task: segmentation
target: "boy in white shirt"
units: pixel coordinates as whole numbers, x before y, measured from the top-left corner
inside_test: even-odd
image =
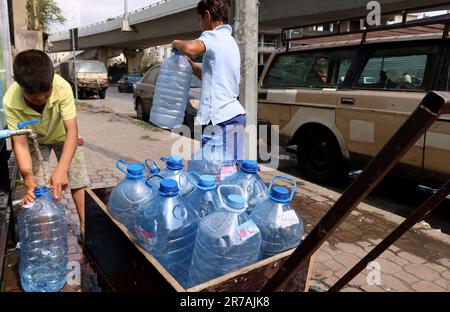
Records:
[[[197,7],[202,35],[196,40],[185,41],[175,40],[172,47],[190,57],[194,57],[203,54],[203,65],[190,61],[195,75],[202,81],[202,89],[200,105],[195,124],[203,126],[203,131],[209,124],[214,134],[223,136],[224,146],[229,154],[233,156],[235,160],[243,160],[244,154],[246,115],[245,110],[238,100],[240,79],[240,52],[235,40],[232,36],[232,27],[228,24],[229,20],[230,4],[228,0],[201,0]]]

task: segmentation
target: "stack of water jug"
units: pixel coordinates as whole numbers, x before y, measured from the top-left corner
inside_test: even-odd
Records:
[[[301,243],[304,230],[302,219],[290,205],[296,190],[296,183],[287,177],[274,177],[268,189],[258,174],[258,164],[254,161],[242,161],[236,171],[237,163],[224,155],[221,138],[213,137],[190,159],[186,168],[181,158],[173,156],[162,158],[166,168],[160,169],[155,161],[149,159],[143,163],[128,164],[123,161],[118,161],[117,166],[125,174],[125,178],[115,187],[111,195],[108,207],[111,215],[126,227],[136,243],[152,254],[181,285],[187,288],[203,283],[259,261],[296,247]],[[278,180],[292,184],[291,190],[278,184]]]
[[[27,292],[57,292],[65,285],[67,278],[67,265],[68,259],[67,255],[68,249],[64,206],[55,202],[50,190],[46,187],[36,187],[34,191],[35,200],[33,204],[23,207],[20,211],[17,217],[19,236],[19,242],[17,246],[20,252],[19,267],[20,278],[23,290]]]

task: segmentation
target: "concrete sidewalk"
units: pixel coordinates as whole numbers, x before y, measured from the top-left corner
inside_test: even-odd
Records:
[[[158,161],[160,157],[170,155],[172,144],[181,139],[161,130],[102,109],[85,106],[80,109],[78,117],[81,134],[85,141],[84,149],[91,180],[92,187],[102,187],[113,186],[122,178],[122,174],[114,168],[118,158],[130,161],[141,161],[150,158]],[[367,270],[359,274],[343,291],[450,291],[450,237],[430,228],[425,224],[419,224],[398,241],[377,260],[381,270],[380,285],[368,285],[367,276],[371,271]],[[331,286],[404,219],[367,204],[360,204],[316,254],[311,286],[318,290],[326,290]],[[300,184],[294,204],[304,218],[306,233],[310,231],[341,195],[317,185],[292,177]],[[69,237],[70,251],[69,260],[82,263],[82,285],[66,286],[64,291],[96,291],[95,275],[86,262],[76,238],[78,234],[78,217],[71,196],[66,193],[70,230]],[[263,179],[267,184],[273,176],[281,174],[271,170],[262,172]],[[11,284],[9,290],[14,291],[18,287]]]

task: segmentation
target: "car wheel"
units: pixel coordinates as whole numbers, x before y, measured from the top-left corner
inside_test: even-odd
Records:
[[[138,99],[136,103],[137,119],[140,120],[144,121],[148,121],[147,115],[144,110],[144,107],[142,101]]]
[[[100,99],[105,99],[106,95],[106,90],[101,90],[100,92],[99,90],[99,95]]]
[[[297,158],[300,169],[305,176],[309,179],[320,182],[329,182],[338,180],[341,176],[342,172],[343,162],[342,156],[339,145],[333,134],[326,129],[320,128],[313,128],[308,131],[303,132],[300,136],[297,142]]]
[[[121,93],[122,93],[122,90],[119,86],[118,88],[118,92]]]

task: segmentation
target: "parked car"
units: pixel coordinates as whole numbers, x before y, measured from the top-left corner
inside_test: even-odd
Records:
[[[117,85],[119,93],[126,92],[133,92],[134,85],[140,80],[142,79],[142,76],[138,75],[133,75],[131,76],[122,76],[121,78],[117,83]]]
[[[406,37],[372,38],[362,45],[359,41],[338,42],[306,46],[276,52],[270,58],[260,80],[258,116],[262,123],[280,126],[280,145],[296,151],[299,166],[305,177],[322,182],[334,179],[341,173],[345,161],[362,167],[375,156],[406,120],[430,90],[450,91],[450,52],[447,48],[450,43],[450,39],[442,39],[442,34]],[[450,178],[450,115],[444,115],[415,145],[402,159],[393,173],[432,185],[439,185]]]
[[[134,93],[134,107],[137,113],[137,118],[140,120],[149,121],[150,115],[156,83],[159,73],[160,65],[156,65],[149,70],[140,81],[135,84]],[[193,134],[194,122],[200,104],[201,86],[201,81],[193,76],[189,93],[189,99],[187,106],[184,123],[186,125],[190,128]]]

